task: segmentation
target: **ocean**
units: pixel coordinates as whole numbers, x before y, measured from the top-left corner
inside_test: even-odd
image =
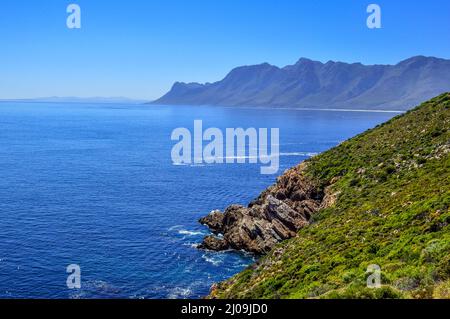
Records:
[[[1,102],[0,107],[0,298],[200,298],[208,293],[212,284],[236,274],[254,261],[254,257],[242,252],[209,252],[195,249],[208,232],[197,220],[215,209],[224,209],[231,204],[246,204],[257,196],[285,170],[314,155],[329,149],[347,139],[393,117],[396,113],[327,111],[226,107],[209,107],[58,103],[25,103]],[[172,131],[179,127],[193,128],[194,120],[202,120],[205,127],[230,128],[280,128],[280,169],[277,175],[261,175],[260,164],[212,164],[172,165],[171,150],[175,143],[171,138]],[[81,273],[81,289],[68,289],[66,267],[72,264],[80,265]]]

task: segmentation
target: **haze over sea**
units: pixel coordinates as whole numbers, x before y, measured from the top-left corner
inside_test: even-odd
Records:
[[[196,221],[214,209],[223,209],[230,204],[236,203],[245,205],[276,180],[277,175],[260,175],[260,164],[172,166],[171,149],[174,144],[169,138],[176,127],[192,128],[194,120],[202,119],[204,127],[233,128],[280,128],[280,175],[286,169],[396,115],[395,113],[257,109],[248,108],[133,105],[118,104],[26,103],[2,102],[0,109],[0,298],[198,298],[207,294],[211,285],[240,271],[254,260],[251,256],[235,252],[217,253],[197,250],[195,246],[208,231]],[[78,264],[81,268],[82,289],[68,290],[66,284],[68,264]]]

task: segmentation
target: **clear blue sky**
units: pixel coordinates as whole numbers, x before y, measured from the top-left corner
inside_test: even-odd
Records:
[[[109,0],[1,0],[0,7],[0,98],[24,98],[50,96],[124,96],[143,99],[154,99],[166,92],[175,81],[196,82],[209,82],[221,80],[233,67],[266,62],[280,66],[295,63],[301,56],[322,61],[333,60],[371,64],[392,64],[414,55],[423,55],[450,58],[450,0],[304,0]],[[382,30],[369,30],[366,25],[366,7],[371,3],[378,3],[382,9]],[[82,10],[82,27],[79,31],[66,28],[66,6],[71,3],[78,3]]]

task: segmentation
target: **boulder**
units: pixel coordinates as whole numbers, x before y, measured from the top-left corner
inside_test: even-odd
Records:
[[[220,238],[213,236],[206,236],[203,241],[198,247],[200,249],[206,249],[216,251],[221,251],[229,249],[229,245],[227,241],[221,238]]]
[[[222,233],[223,229],[223,224],[224,214],[218,210],[213,210],[210,214],[205,217],[204,217],[199,220],[200,224],[205,225],[213,232],[217,234],[218,233]]]

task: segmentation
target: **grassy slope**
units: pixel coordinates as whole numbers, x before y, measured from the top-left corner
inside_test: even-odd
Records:
[[[219,284],[211,296],[225,298],[385,298],[389,297],[410,298],[450,298],[450,131],[450,94],[446,93],[407,113],[364,133],[308,161],[307,173],[323,188],[332,180],[337,180],[332,189],[340,194],[335,205],[316,214],[312,225],[300,231],[298,237],[284,242],[256,264],[224,283]],[[383,287],[379,289],[366,289],[366,269],[369,264],[377,264],[381,266]]]

